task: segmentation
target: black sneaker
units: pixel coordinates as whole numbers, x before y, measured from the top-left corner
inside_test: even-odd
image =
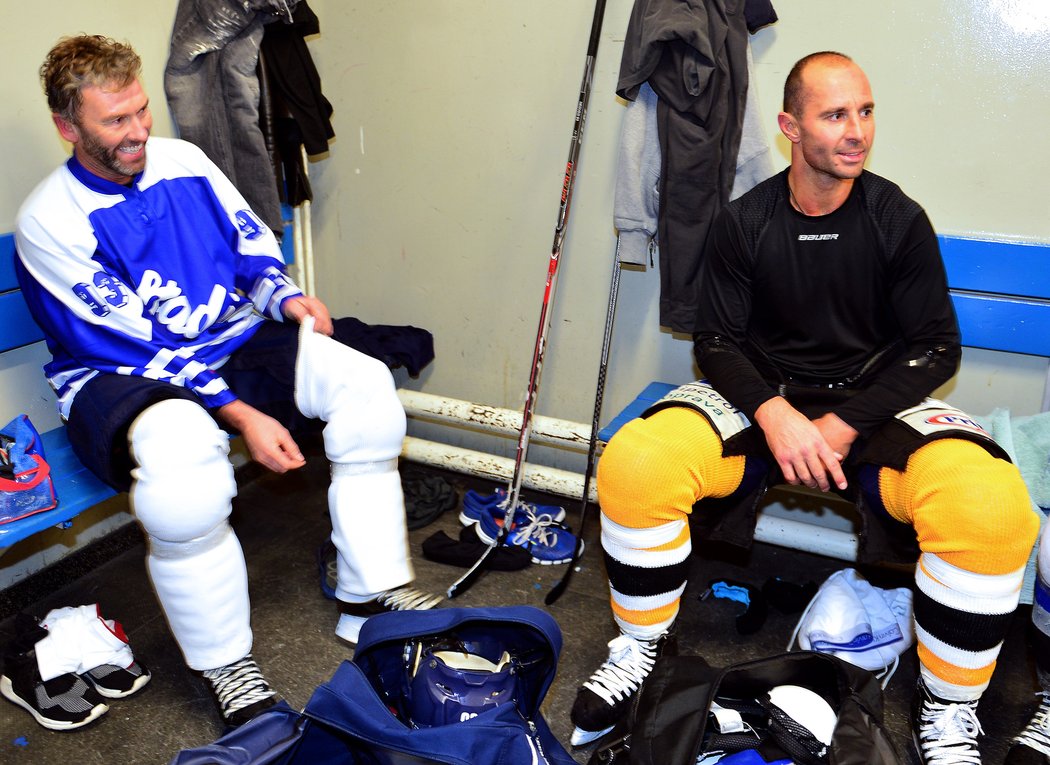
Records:
[[[85,672],[81,676],[90,683],[101,696],[112,699],[128,697],[143,688],[151,680],[151,675],[147,668],[139,662],[133,661],[128,667],[121,667],[109,664],[105,664]]]
[[[922,765],[982,765],[976,737],[984,732],[976,715],[977,701],[953,701],[940,698],[934,695],[919,678],[912,709],[913,740]]]
[[[625,718],[632,700],[651,671],[658,656],[677,654],[677,640],[672,630],[653,640],[638,640],[624,633],[609,642],[609,657],[579,690],[571,712],[571,719],[575,727],[570,739],[572,746],[581,746],[595,741],[608,733]]]
[[[1003,765],[1050,765],[1050,691],[1044,691],[1039,694],[1041,699],[1038,707],[1031,720],[1023,731],[1013,740]]]
[[[433,609],[443,601],[443,597],[427,593],[409,585],[405,585],[380,594],[373,600],[361,603],[339,602],[341,615],[335,631],[337,636],[353,644],[357,643],[361,627],[367,618],[384,612]]]
[[[224,719],[230,727],[236,727],[244,724],[260,713],[273,706],[280,700],[267,683],[250,653],[241,660],[216,669],[203,671],[203,676],[211,682],[212,688]]]
[[[37,641],[48,635],[34,620],[24,619],[21,613],[16,620],[16,627],[19,631],[6,653],[4,673],[0,678],[0,695],[29,712],[40,725],[51,730],[70,730],[84,726],[105,714],[109,708],[102,697],[77,675],[68,673],[44,682],[40,675],[34,646]]]

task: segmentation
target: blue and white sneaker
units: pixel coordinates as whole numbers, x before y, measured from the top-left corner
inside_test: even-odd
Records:
[[[576,547],[577,538],[566,525],[557,522],[548,514],[536,514],[529,508],[523,507],[515,510],[513,527],[504,539],[504,545],[514,545],[529,551],[532,562],[544,565],[569,563],[573,558]],[[479,539],[486,544],[491,544],[498,538],[503,522],[504,512],[499,510],[500,517],[497,521],[496,510],[481,515],[479,521],[474,527]]]
[[[492,514],[501,525],[508,502],[508,495],[505,489],[497,489],[492,495],[484,495],[470,489],[463,495],[462,508],[459,517],[461,523],[466,526],[479,522],[482,516]],[[564,521],[566,514],[565,509],[559,506],[543,505],[525,502],[519,499],[515,514],[528,510],[536,517],[546,515],[556,522]]]

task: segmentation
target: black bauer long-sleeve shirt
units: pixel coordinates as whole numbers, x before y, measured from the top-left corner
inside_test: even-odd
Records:
[[[793,381],[806,385],[840,384],[858,391],[836,407],[835,413],[865,437],[898,412],[915,405],[954,375],[961,355],[960,337],[936,237],[925,212],[893,183],[866,171],[856,180],[844,205],[826,216],[804,216],[789,203],[786,169],[727,206],[713,227],[703,272],[702,299],[694,341],[697,364],[714,387],[753,421],[756,409]]]

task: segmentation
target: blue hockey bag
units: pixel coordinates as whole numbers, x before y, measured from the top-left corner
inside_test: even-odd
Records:
[[[317,688],[298,720],[286,707],[270,710],[209,746],[182,752],[172,765],[313,765],[320,762],[341,765],[574,765],[574,760],[552,734],[539,708],[554,678],[561,647],[561,633],[555,620],[542,610],[528,606],[494,608],[462,608],[385,613],[371,618],[363,625],[353,661],[344,661],[330,680]]]

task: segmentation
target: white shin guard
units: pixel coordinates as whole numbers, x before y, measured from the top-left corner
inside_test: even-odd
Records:
[[[242,658],[250,651],[252,640],[246,569],[240,545],[227,520],[237,488],[228,455],[228,438],[202,407],[189,400],[173,399],[154,404],[139,415],[128,432],[131,451],[135,464],[130,500],[133,511],[149,538],[147,566],[157,597],[189,667],[199,670],[216,668]]]
[[[396,459],[383,463],[335,463],[332,467],[332,480],[329,490],[329,507],[333,526],[332,541],[336,549],[338,579],[335,596],[341,601],[358,602],[369,600],[377,594],[413,581],[414,574],[409,555],[402,489]]]
[[[151,537],[147,566],[155,589],[173,633],[190,667],[200,671],[222,667],[244,657],[251,651],[252,639],[246,567],[240,544],[226,520],[207,535],[188,543],[171,543]]]
[[[365,601],[384,591],[409,583],[415,576],[410,561],[403,497],[397,463],[406,429],[405,415],[388,368],[383,363],[313,331],[313,320],[306,320],[301,329],[296,371],[296,404],[304,415],[325,420],[324,439],[326,454],[332,465],[332,480],[329,492],[329,508],[333,526],[332,540],[337,550],[338,598],[348,602]]]

